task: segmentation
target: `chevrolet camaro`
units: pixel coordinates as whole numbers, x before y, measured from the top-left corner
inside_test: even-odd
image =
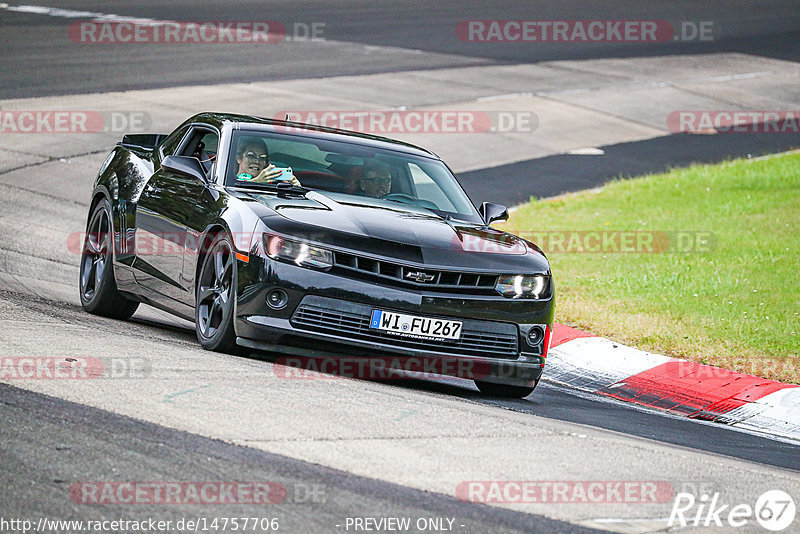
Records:
[[[432,152],[403,142],[354,132],[241,115],[202,113],[188,119],[170,134],[127,134],[105,159],[94,184],[82,251],[79,288],[82,305],[90,313],[122,319],[130,317],[143,302],[194,322],[197,338],[203,348],[221,352],[267,351],[311,359],[375,359],[423,363],[418,369],[472,379],[485,394],[520,398],[530,395],[543,373],[553,324],[554,286],[548,261],[536,245],[489,225],[509,218],[506,207],[487,202],[476,208],[446,164]]]

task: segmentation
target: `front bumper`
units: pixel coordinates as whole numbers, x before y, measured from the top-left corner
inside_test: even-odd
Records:
[[[552,325],[553,307],[552,298],[545,301],[518,301],[496,296],[443,293],[382,286],[371,281],[360,280],[275,262],[252,255],[249,264],[240,264],[235,327],[238,344],[250,348],[312,358],[364,358],[395,368],[410,370],[422,369],[425,373],[446,375],[511,385],[532,386],[543,372],[549,334],[539,347],[528,346],[526,332],[533,325],[547,325],[548,333]],[[463,321],[462,337],[455,343],[403,338],[368,328],[371,312],[374,308]],[[280,288],[288,294],[288,304],[280,310],[272,310],[266,303],[267,292]]]

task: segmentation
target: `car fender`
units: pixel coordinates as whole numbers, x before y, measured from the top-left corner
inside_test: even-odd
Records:
[[[224,225],[230,233],[235,250],[243,254],[249,254],[254,244],[258,241],[256,237],[260,238],[260,234],[256,236],[260,220],[259,216],[244,202],[234,197],[229,197],[229,203],[227,207],[220,215],[220,217],[216,224]]]

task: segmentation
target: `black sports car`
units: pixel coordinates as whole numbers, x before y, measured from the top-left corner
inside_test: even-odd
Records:
[[[205,349],[230,352],[246,349],[267,350],[307,358],[364,358],[417,363],[414,369],[473,378],[483,393],[520,398],[529,395],[542,375],[554,314],[554,289],[548,261],[536,245],[488,226],[509,216],[506,207],[486,202],[477,210],[446,165],[433,153],[409,144],[370,135],[240,115],[205,113],[190,118],[169,135],[126,135],[101,166],[93,190],[80,268],[80,296],[84,308],[91,313],[118,318],[130,318],[141,301],[195,322],[198,341]]]

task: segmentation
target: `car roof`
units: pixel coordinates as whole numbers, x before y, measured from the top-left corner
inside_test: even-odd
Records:
[[[192,117],[185,123],[205,123],[213,125],[220,129],[227,125],[231,126],[235,129],[248,129],[289,133],[297,135],[307,136],[335,141],[350,142],[372,147],[398,151],[419,156],[440,159],[435,153],[421,147],[408,143],[380,136],[310,124],[272,119],[249,115],[225,113],[203,112]]]

